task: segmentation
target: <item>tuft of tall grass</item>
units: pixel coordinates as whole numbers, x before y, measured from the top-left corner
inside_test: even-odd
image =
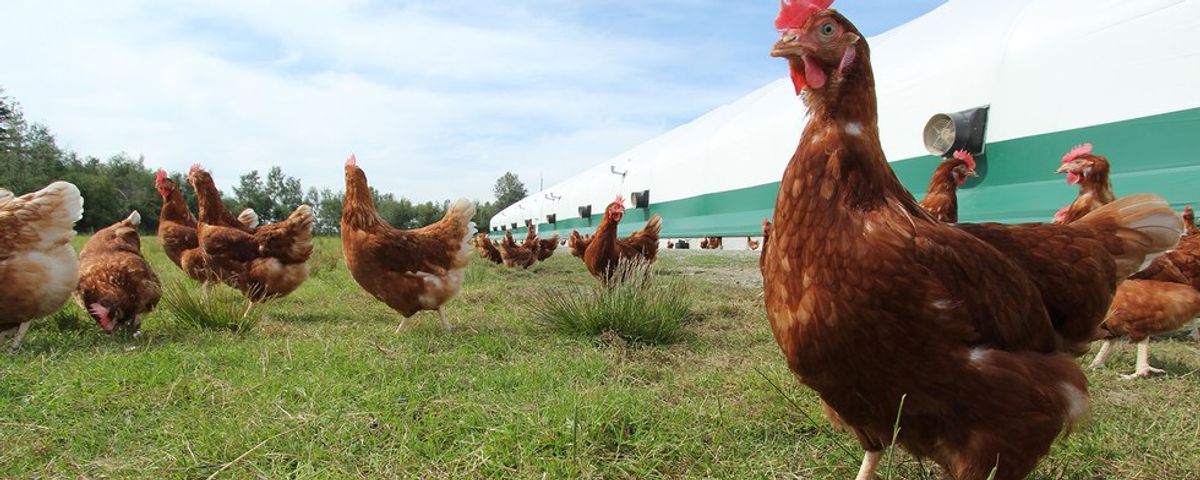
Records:
[[[563,333],[593,336],[617,336],[633,343],[652,344],[668,344],[680,341],[686,334],[685,327],[697,320],[691,305],[691,293],[689,285],[680,280],[656,281],[651,264],[643,261],[631,261],[620,264],[611,279],[591,287],[555,288],[544,290],[533,298],[526,307],[536,322]]]
[[[177,325],[191,328],[213,330],[227,330],[239,333],[252,331],[265,317],[263,304],[251,304],[237,291],[220,285],[207,289],[190,282],[176,282],[167,285],[163,292],[160,307],[172,317]]]

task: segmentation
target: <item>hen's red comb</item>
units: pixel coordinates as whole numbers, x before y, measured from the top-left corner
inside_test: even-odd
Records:
[[[954,158],[965,162],[969,169],[974,170],[976,166],[976,161],[971,153],[965,150],[959,150],[953,153],[953,158]]]
[[[192,165],[189,171],[189,175],[197,172],[202,170],[202,169],[201,165],[197,163]]]
[[[623,208],[624,204],[624,198],[622,195],[618,195],[614,201],[614,203],[616,203],[622,206]]]
[[[821,10],[828,9],[834,0],[780,0],[781,4],[781,10],[775,22],[775,26],[777,30],[781,31],[801,28],[811,15]]]
[[[1066,154],[1062,159],[1062,163],[1068,163],[1081,156],[1091,154],[1093,150],[1092,144],[1088,143],[1086,144],[1078,145]]]
[[[157,172],[156,177],[156,183],[162,183],[167,177],[165,170],[161,169],[160,168]]]
[[[356,154],[351,154],[349,158],[346,161],[345,166],[349,167],[352,166],[357,166]]]

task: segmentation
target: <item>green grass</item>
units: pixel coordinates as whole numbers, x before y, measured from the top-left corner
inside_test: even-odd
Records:
[[[168,313],[175,326],[205,329],[226,330],[239,333],[246,333],[255,328],[264,319],[264,306],[260,304],[252,304],[245,299],[241,293],[230,288],[204,287],[191,280],[168,281],[163,287],[160,309]]]
[[[0,354],[0,478],[60,477],[159,478],[481,478],[853,478],[862,455],[855,440],[825,422],[816,395],[794,383],[770,334],[756,286],[757,260],[750,255],[663,251],[657,270],[662,282],[687,280],[695,320],[679,342],[660,346],[596,342],[594,337],[562,334],[539,325],[526,310],[530,300],[549,289],[593,286],[581,263],[563,252],[525,272],[474,262],[469,268],[463,293],[446,307],[455,332],[444,334],[433,313],[419,314],[393,335],[400,316],[357,287],[340,261],[322,271],[292,295],[265,306],[262,324],[247,333],[182,327],[165,308],[145,318],[142,337],[108,336],[76,308],[34,324],[17,354]],[[1153,343],[1151,360],[1170,374],[1146,381],[1128,382],[1118,379],[1133,368],[1134,347],[1122,345],[1104,370],[1092,373],[1092,422],[1057,446],[1035,475],[1036,479],[1200,479],[1200,347],[1184,339]],[[900,450],[880,478],[936,478]],[[146,238],[143,249],[166,283],[182,281],[182,274],[165,259],[155,239]],[[338,239],[319,239],[318,252],[337,252]]]
[[[604,282],[595,282],[587,287],[550,287],[537,294],[531,301],[528,314],[538,322],[560,332],[585,336],[618,338],[640,344],[666,344],[678,342],[686,337],[685,327],[696,318],[691,309],[691,290],[686,282],[678,280],[655,281],[652,264],[635,261],[621,264],[611,278]]]

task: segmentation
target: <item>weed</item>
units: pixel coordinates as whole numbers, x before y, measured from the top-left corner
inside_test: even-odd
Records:
[[[219,286],[208,288],[201,287],[192,282],[182,281],[169,284],[164,288],[160,307],[169,313],[177,325],[190,328],[213,330],[227,330],[239,333],[244,333],[254,329],[262,320],[265,315],[262,304],[252,304],[235,290]]]
[[[546,289],[533,298],[528,309],[535,321],[560,332],[591,336],[614,335],[635,343],[654,344],[666,344],[678,342],[685,336],[685,327],[695,321],[689,286],[681,280],[655,281],[652,264],[634,261],[622,263],[610,280],[590,287]]]

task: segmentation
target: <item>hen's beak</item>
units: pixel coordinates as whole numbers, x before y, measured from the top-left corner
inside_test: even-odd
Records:
[[[969,169],[966,174],[970,177],[977,177],[979,176],[977,172],[973,169]]]
[[[1066,164],[1062,164],[1056,171],[1055,174],[1060,174],[1069,172],[1073,164],[1069,163],[1064,163]]]
[[[815,46],[810,44],[801,36],[799,31],[793,30],[788,30],[783,33],[781,37],[774,46],[770,54],[773,57],[784,57],[801,56],[807,51],[815,50]]]

